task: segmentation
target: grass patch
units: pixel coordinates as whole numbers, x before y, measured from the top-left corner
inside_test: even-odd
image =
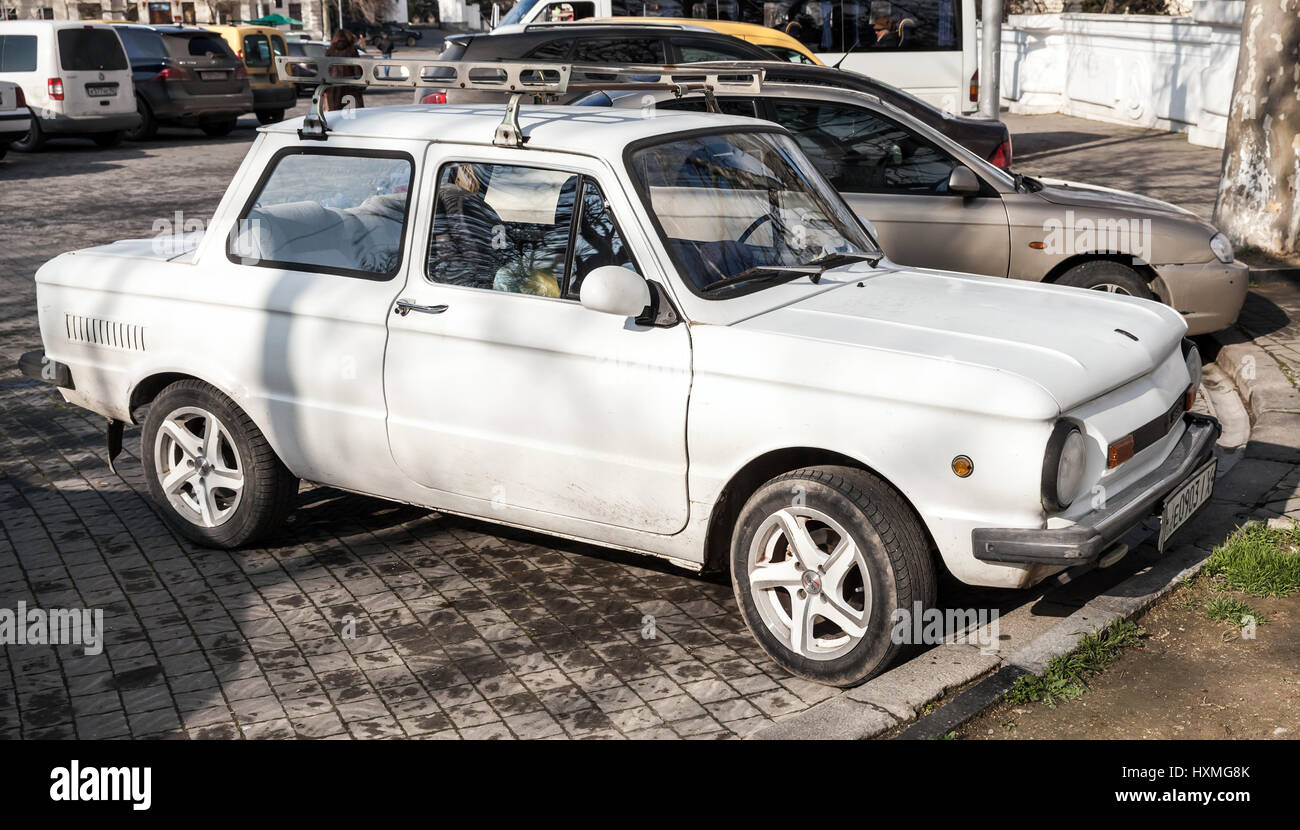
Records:
[[[1131,621],[1120,619],[1113,622],[1099,631],[1085,635],[1072,652],[1052,658],[1043,674],[1021,676],[1004,699],[1014,704],[1042,702],[1053,708],[1060,702],[1080,697],[1087,689],[1087,681],[1102,671],[1125,648],[1139,645],[1145,632]]]
[[[1215,549],[1207,561],[1203,571],[1206,575],[1217,579],[1230,588],[1252,596],[1284,597],[1300,589],[1300,526],[1294,525],[1284,530],[1271,528],[1262,523],[1254,523],[1238,529],[1226,542]]]
[[[1222,595],[1212,597],[1205,603],[1205,610],[1207,617],[1212,621],[1228,623],[1234,625],[1242,625],[1244,618],[1248,616],[1253,618],[1257,624],[1265,623],[1265,618],[1246,603],[1233,597]]]

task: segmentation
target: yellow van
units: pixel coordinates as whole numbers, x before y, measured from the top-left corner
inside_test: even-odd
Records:
[[[579,23],[608,24],[666,24],[684,26],[698,26],[741,39],[761,47],[771,53],[777,59],[794,63],[819,65],[825,65],[798,40],[780,30],[750,23],[694,18],[638,17],[583,18]]]
[[[287,55],[288,51],[283,33],[275,27],[244,25],[205,25],[201,27],[219,33],[244,63],[248,72],[257,119],[262,125],[282,121],[286,110],[292,108],[297,102],[296,88],[292,81],[278,78],[273,65],[273,57]]]

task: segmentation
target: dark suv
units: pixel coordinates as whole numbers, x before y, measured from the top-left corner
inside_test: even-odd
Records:
[[[232,131],[240,115],[253,111],[253,99],[246,67],[218,34],[194,27],[119,24],[115,26],[120,35],[132,67],[138,110],[141,116],[141,125],[126,137],[138,141],[152,139],[161,123],[198,127],[209,136],[224,136]]]

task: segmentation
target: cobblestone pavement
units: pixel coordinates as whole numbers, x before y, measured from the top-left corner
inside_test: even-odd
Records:
[[[687,574],[650,559],[514,531],[323,488],[303,488],[294,517],[267,548],[230,553],[195,548],[168,530],[148,499],[139,463],[138,429],[129,430],[117,476],[107,469],[102,422],[20,376],[14,365],[21,352],[39,345],[32,277],[39,264],[62,250],[155,233],[155,223],[209,217],[253,136],[251,118],[228,138],[213,140],[194,132],[164,130],[160,141],[103,151],[82,141],[56,143],[40,155],[9,154],[0,169],[0,607],[103,608],[107,633],[103,654],[86,656],[81,647],[29,645],[0,649],[0,738],[250,737],[729,737],[742,735],[831,697],[834,691],[791,678],[766,659],[743,627],[727,582]],[[1277,481],[1288,473],[1271,467],[1258,475]],[[652,616],[656,638],[642,636]]]

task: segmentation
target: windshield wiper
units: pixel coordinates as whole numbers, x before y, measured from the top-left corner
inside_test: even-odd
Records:
[[[815,268],[816,277],[811,280],[816,283],[824,271],[840,266],[862,261],[868,262],[872,268],[876,268],[885,255],[880,251],[873,252],[832,252],[816,258],[800,267],[808,267]]]
[[[705,294],[718,289],[752,281],[772,280],[782,277],[788,277],[792,278],[802,273],[809,273],[808,269],[802,266],[754,266],[736,275],[712,282],[701,289]]]

